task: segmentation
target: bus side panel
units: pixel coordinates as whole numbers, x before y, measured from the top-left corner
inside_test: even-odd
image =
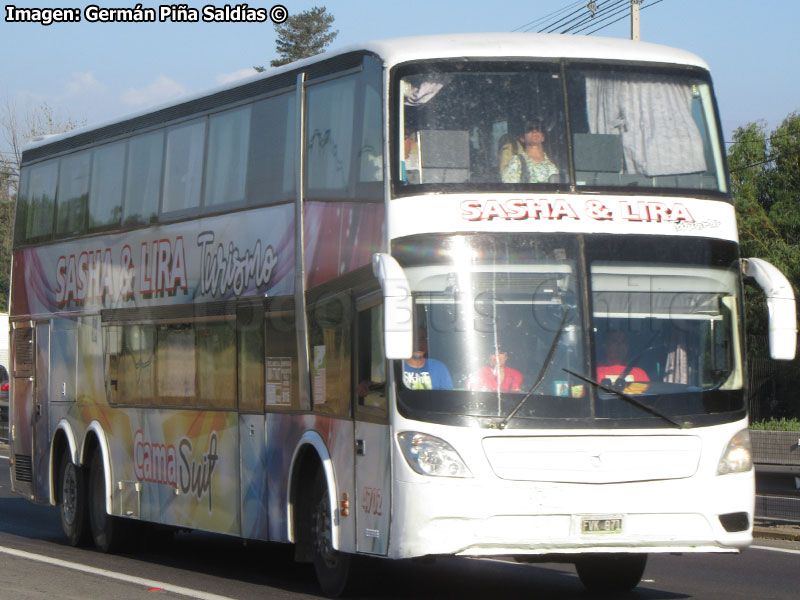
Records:
[[[385,210],[383,204],[371,203],[361,203],[307,202],[304,206],[304,229],[306,282],[307,288],[312,288],[363,266],[370,264],[373,253],[382,251],[384,243]]]
[[[134,495],[135,483],[140,482],[141,519],[148,521],[234,535],[241,534],[240,516],[238,416],[235,412],[183,410],[112,410],[98,416],[111,425],[114,433],[109,435],[112,458],[114,489],[122,491],[114,505],[123,515],[135,510],[135,496],[126,500],[122,495],[127,491]]]
[[[244,538],[267,540],[267,494],[265,418],[263,414],[259,415],[251,415],[247,414],[239,416],[241,491],[241,534]]]
[[[325,443],[331,458],[337,490],[337,506],[345,493],[349,499],[355,499],[354,482],[353,421],[345,419],[339,419],[318,415],[288,415],[270,412],[267,416],[267,479],[269,538],[273,541],[288,542],[288,516],[289,472],[294,451],[304,433],[311,431],[317,432]],[[351,517],[340,517],[338,511],[334,518],[334,526],[339,528],[339,549],[351,552],[355,550],[355,520]],[[299,493],[310,493],[313,481],[301,482]]]

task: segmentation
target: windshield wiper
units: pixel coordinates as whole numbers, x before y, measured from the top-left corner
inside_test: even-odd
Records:
[[[539,374],[535,383],[527,393],[518,403],[514,408],[496,427],[500,429],[505,429],[509,422],[529,399],[542,383],[554,357],[555,351],[561,336],[564,330],[569,312],[568,308],[562,317],[559,328],[551,344]]]
[[[614,388],[604,385],[601,383],[565,368],[561,369],[569,374],[594,386],[602,390],[614,395],[639,408],[681,429],[684,429],[684,424],[674,419],[668,415],[657,410],[632,396]]]

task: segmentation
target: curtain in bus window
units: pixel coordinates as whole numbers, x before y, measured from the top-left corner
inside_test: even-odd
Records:
[[[130,139],[128,152],[123,219],[123,225],[128,226],[151,223],[157,219],[163,158],[163,148],[164,134],[163,129],[146,134],[137,136]]]
[[[89,230],[95,230],[119,225],[122,211],[122,185],[125,163],[126,141],[100,146],[93,153],[92,178],[89,196]]]
[[[56,188],[58,173],[58,159],[39,164],[30,168],[28,192],[28,206],[24,237],[28,241],[50,235],[53,227],[53,213],[55,205]]]
[[[199,207],[202,176],[205,127],[205,118],[168,128],[166,150],[162,213],[176,212]]]
[[[351,167],[352,143],[355,90],[357,78],[353,76],[334,80],[313,86],[308,88],[308,122],[306,134],[307,152],[307,185],[311,195],[315,191],[345,191],[349,186]]]
[[[204,206],[217,206],[227,204],[244,202],[248,148],[249,144],[251,107],[247,106],[218,114],[210,117],[207,166],[205,176]]]
[[[614,134],[622,136],[626,172],[653,176],[700,172],[707,171],[701,135],[692,117],[692,85],[653,76],[640,76],[614,77],[586,76],[587,113],[590,132],[596,134]]]
[[[84,151],[62,158],[60,165],[58,189],[56,197],[56,234],[61,235],[72,235],[82,233],[84,229],[89,187],[90,160],[91,156],[90,152]]]
[[[200,405],[215,408],[236,408],[236,336],[234,320],[214,323],[195,323],[197,384],[197,401]]]
[[[108,327],[107,334],[108,353],[112,369],[116,366],[116,378],[112,376],[112,384],[116,380],[116,394],[117,402],[124,404],[152,404],[155,400],[155,373],[154,362],[155,340],[155,326],[128,325],[123,327]]]
[[[195,341],[194,330],[190,324],[160,325],[157,331],[157,349],[155,355],[157,371],[157,388],[160,404],[189,405],[195,396],[196,371],[195,358]]]

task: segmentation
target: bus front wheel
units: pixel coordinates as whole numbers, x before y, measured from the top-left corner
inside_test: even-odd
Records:
[[[84,470],[73,463],[69,453],[65,452],[59,467],[59,510],[62,527],[70,545],[75,546],[87,545],[91,540],[88,522],[87,499],[87,493]]]
[[[106,499],[105,476],[102,455],[99,450],[93,454],[91,462],[88,493],[89,499],[89,512],[91,531],[95,546],[104,553],[111,553],[121,550],[126,541],[128,524],[125,520],[108,514],[106,510]]]
[[[332,541],[333,530],[330,503],[324,472],[320,469],[315,476],[308,523],[309,527],[309,538],[312,549],[312,560],[318,581],[323,592],[330,597],[336,597],[345,593],[351,578],[351,569],[353,557],[349,554],[335,550]]]
[[[581,556],[575,561],[576,570],[581,581],[587,589],[593,592],[610,593],[620,593],[629,592],[638,585],[642,577],[647,561],[647,554],[598,554]]]

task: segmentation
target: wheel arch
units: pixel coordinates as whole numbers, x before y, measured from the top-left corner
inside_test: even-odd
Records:
[[[61,419],[56,426],[50,446],[49,473],[50,487],[50,504],[54,506],[58,504],[60,497],[59,482],[57,481],[60,463],[65,453],[68,452],[73,464],[79,465],[77,450],[78,446],[73,428],[66,419]]]
[[[297,520],[295,510],[304,485],[309,488],[313,485],[314,475],[317,469],[321,469],[325,476],[331,513],[334,517],[332,521],[332,544],[335,549],[339,549],[339,533],[338,508],[335,501],[338,496],[334,468],[332,460],[326,444],[318,432],[314,431],[308,431],[303,434],[294,451],[289,472],[289,480],[286,512],[287,516],[288,540],[295,543],[297,539],[295,528]]]
[[[98,421],[94,420],[90,424],[87,429],[80,455],[82,465],[91,459],[94,452],[100,451],[101,453],[104,471],[106,502],[106,510],[109,515],[113,515],[112,508],[112,469],[110,451],[107,436],[102,426]]]

